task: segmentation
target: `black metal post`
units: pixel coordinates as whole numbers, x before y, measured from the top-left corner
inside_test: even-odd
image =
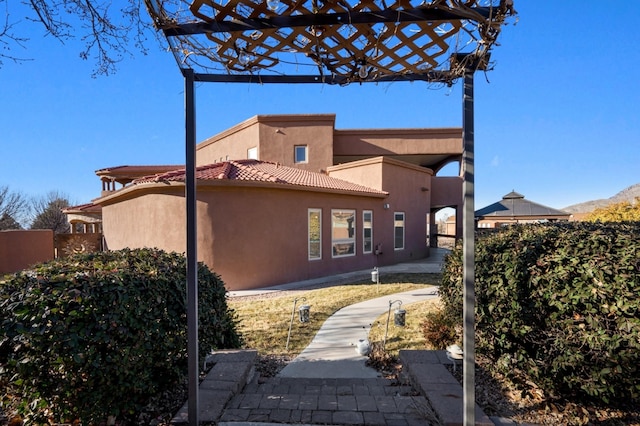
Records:
[[[475,259],[474,255],[475,245],[474,186],[474,101],[473,85],[474,70],[467,68],[464,77],[463,100],[463,150],[462,161],[463,183],[463,332],[463,349],[464,353],[463,366],[463,401],[464,411],[463,420],[465,426],[473,426],[475,422],[475,324],[474,316],[475,306]]]
[[[185,170],[186,184],[186,245],[187,267],[187,310],[188,328],[187,332],[188,340],[187,348],[188,358],[188,419],[189,425],[194,426],[199,424],[199,379],[198,332],[198,291],[197,268],[197,244],[196,177],[195,173],[196,167],[196,145],[195,96],[194,71],[186,68],[183,72],[185,79],[185,129],[186,166]]]

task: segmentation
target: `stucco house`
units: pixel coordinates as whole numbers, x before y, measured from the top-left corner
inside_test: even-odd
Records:
[[[248,289],[314,278],[428,257],[432,229],[436,233],[435,213],[444,207],[462,208],[462,180],[460,176],[436,176],[447,163],[459,162],[462,151],[462,131],[458,128],[434,129],[387,129],[335,130],[335,114],[312,115],[261,115],[253,117],[199,144],[196,153],[198,258],[223,278],[229,290]],[[101,208],[104,243],[107,249],[155,247],[184,253],[186,240],[185,175],[184,166],[120,166],[96,171],[103,184],[102,195],[92,202]]]
[[[524,195],[513,191],[501,197],[502,199],[475,212],[476,228],[497,228],[501,226],[518,223],[539,223],[544,222],[567,221],[571,218],[571,213],[549,207],[526,199]]]

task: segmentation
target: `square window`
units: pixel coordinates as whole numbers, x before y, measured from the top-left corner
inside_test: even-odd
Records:
[[[258,159],[258,152],[257,147],[252,147],[247,150],[247,159]]]
[[[307,146],[305,145],[297,145],[295,146],[294,147],[294,162],[297,163],[307,163]]]

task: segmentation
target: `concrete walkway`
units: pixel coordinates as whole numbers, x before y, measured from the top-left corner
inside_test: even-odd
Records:
[[[365,366],[368,357],[358,353],[357,346],[360,339],[366,339],[371,325],[379,316],[389,312],[389,301],[401,301],[403,307],[415,302],[437,298],[437,287],[414,290],[373,299],[348,306],[338,311],[326,320],[310,344],[291,362],[279,373],[279,377],[316,378],[373,378],[381,376],[375,369]],[[400,304],[394,303],[391,309],[391,327],[393,327],[393,312]],[[419,313],[413,313],[410,309],[406,313],[407,317],[417,317]]]
[[[437,286],[377,298],[346,307],[337,312],[325,322],[309,346],[280,372],[277,377],[264,378],[255,373],[254,365],[257,354],[256,350],[234,351],[221,351],[214,355],[213,367],[200,385],[200,422],[222,426],[353,425],[397,426],[462,425],[462,388],[445,367],[450,362],[443,351],[400,351],[403,368],[402,377],[394,380],[380,377],[376,370],[364,366],[367,358],[356,351],[356,345],[360,339],[366,338],[370,324],[379,316],[389,311],[389,300],[401,300],[408,319],[418,318],[420,314],[410,309],[410,303],[437,297]],[[231,297],[331,285],[370,276],[370,269],[316,280],[303,281],[260,290],[230,292]],[[447,250],[433,249],[430,259],[379,268],[381,276],[387,273],[441,273],[442,261]],[[488,417],[476,406],[476,426],[515,425],[510,419]],[[177,424],[187,423],[187,403],[171,422]]]
[[[341,283],[347,283],[351,281],[366,278],[371,276],[371,269],[363,270],[339,274],[331,276],[288,283],[274,286],[251,290],[240,290],[228,292],[229,297],[253,296],[256,295],[274,293],[287,290],[298,290],[313,287],[318,287],[335,285]],[[444,256],[450,252],[448,249],[432,248],[430,251],[430,257],[424,259],[392,265],[379,267],[380,278],[386,274],[391,273],[440,273],[442,270]]]

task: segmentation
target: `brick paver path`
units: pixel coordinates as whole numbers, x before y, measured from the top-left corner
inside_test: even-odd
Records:
[[[401,384],[394,380],[381,378],[361,379],[332,379],[275,377],[258,379],[246,385],[242,392],[231,399],[225,408],[219,422],[260,422],[350,425],[391,426],[428,426],[433,415],[424,397],[420,396],[411,386]]]

